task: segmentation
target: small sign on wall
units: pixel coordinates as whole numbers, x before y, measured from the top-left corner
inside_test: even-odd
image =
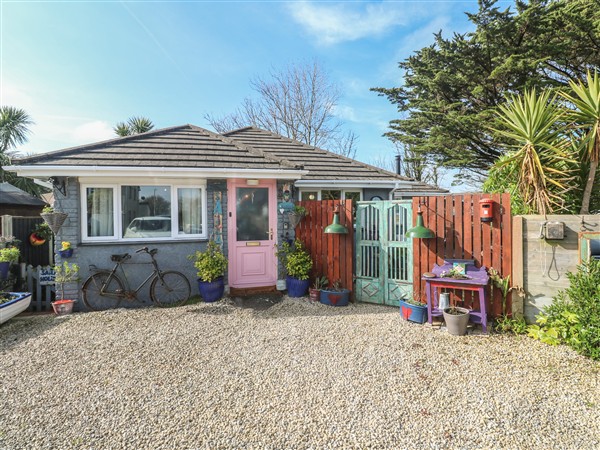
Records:
[[[39,281],[40,285],[53,285],[55,282],[55,273],[53,269],[49,267],[42,267],[44,268],[40,268],[39,275]]]

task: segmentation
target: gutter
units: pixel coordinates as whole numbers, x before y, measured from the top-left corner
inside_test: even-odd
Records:
[[[314,180],[299,180],[294,183],[296,187],[320,187],[320,188],[332,186],[354,188],[370,186],[385,188],[413,187],[414,183],[410,181],[372,180],[355,180],[357,179],[349,180]]]
[[[108,177],[112,176],[127,177],[146,176],[160,178],[191,176],[216,179],[223,178],[233,178],[284,179],[295,180],[307,174],[308,170],[280,169],[241,169],[207,168],[201,169],[197,168],[143,167],[103,166],[69,166],[47,165],[12,165],[3,168],[7,171],[14,172],[19,176],[41,179],[60,176],[73,177]]]

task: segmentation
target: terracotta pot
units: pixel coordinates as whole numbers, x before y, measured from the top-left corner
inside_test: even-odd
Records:
[[[309,289],[309,297],[310,301],[316,302],[319,301],[320,295],[320,289],[310,288]]]
[[[56,315],[64,315],[71,314],[73,310],[73,306],[75,302],[74,300],[59,300],[51,303],[54,311]]]

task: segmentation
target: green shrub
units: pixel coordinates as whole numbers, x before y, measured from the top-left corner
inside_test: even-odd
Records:
[[[497,332],[502,333],[512,333],[516,335],[520,334],[524,334],[528,332],[528,326],[523,317],[519,318],[513,318],[506,315],[504,315],[497,319],[494,327]]]
[[[550,306],[537,316],[537,325],[528,326],[528,335],[543,342],[553,345],[564,343],[570,346],[582,354],[596,360],[600,360],[600,261],[592,261],[578,266],[577,272],[566,274],[571,284],[568,288],[559,292]]]
[[[310,255],[306,250],[300,240],[296,240],[292,246],[285,242],[276,247],[277,249],[276,255],[281,262],[289,276],[302,280],[308,279],[313,265],[313,262]]]
[[[204,252],[200,251],[196,251],[194,255],[189,255],[188,258],[195,261],[193,266],[198,270],[197,275],[202,281],[211,282],[220,277],[223,276],[229,262],[222,252],[221,247],[213,241],[209,241],[207,248]]]
[[[0,251],[0,262],[17,262],[20,256],[20,251],[18,248],[14,247],[8,247],[6,248],[1,248]]]

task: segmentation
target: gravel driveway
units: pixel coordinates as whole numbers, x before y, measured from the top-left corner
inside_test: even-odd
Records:
[[[454,337],[445,332],[402,321],[396,309],[362,304],[345,308],[333,308],[303,300],[285,300],[265,310],[247,309],[228,303],[194,305],[164,310],[154,308],[75,314],[69,317],[39,316],[13,319],[0,327],[0,449],[49,448],[140,449],[203,448],[545,448],[600,449],[600,366],[563,347],[551,347],[527,338],[497,335]]]

